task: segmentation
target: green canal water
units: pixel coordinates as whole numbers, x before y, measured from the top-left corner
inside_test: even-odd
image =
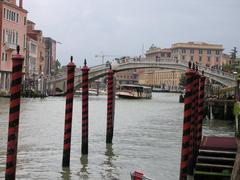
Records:
[[[179,173],[180,154],[182,130],[183,108],[183,104],[178,103],[179,94],[158,93],[154,93],[152,100],[136,100],[116,99],[115,125],[113,143],[112,145],[106,145],[105,141],[106,131],[106,109],[107,101],[106,96],[90,97],[89,108],[89,152],[88,156],[81,156],[81,97],[76,97],[74,101],[74,111],[72,135],[71,164],[69,170],[61,168],[63,141],[64,115],[65,101],[64,97],[40,99],[22,99],[19,135],[19,139],[17,169],[16,179],[48,179],[73,180],[77,179],[96,180],[106,179],[107,180],[115,179],[126,180],[130,179],[130,171],[138,170],[144,172],[146,176],[156,180],[177,180]],[[9,99],[0,98],[0,179],[4,178],[6,155],[6,148],[8,121]],[[229,121],[212,120],[204,121],[204,135],[218,135],[225,136],[234,135],[233,123]]]

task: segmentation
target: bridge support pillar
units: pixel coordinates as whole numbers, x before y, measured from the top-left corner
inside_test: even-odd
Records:
[[[74,79],[75,65],[72,61],[73,61],[73,57],[71,57],[71,62],[67,65],[67,85],[66,98],[65,117],[64,136],[63,156],[62,163],[62,167],[69,167],[70,163],[70,158],[71,144],[71,140],[72,122],[72,116],[73,106],[73,102],[74,92],[73,94],[74,86]]]
[[[114,82],[114,73],[111,68],[108,73],[108,91],[107,108],[107,122],[106,139],[106,143],[112,143],[113,136],[114,122],[113,124],[114,114],[114,109],[115,105],[114,99],[115,101],[114,85],[113,80]]]
[[[88,154],[88,88],[88,75],[89,69],[87,65],[86,59],[85,59],[83,68],[82,69],[82,146],[81,151],[82,149],[82,154]]]

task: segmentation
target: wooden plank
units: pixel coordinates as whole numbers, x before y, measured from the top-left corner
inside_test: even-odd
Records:
[[[218,157],[204,156],[198,156],[198,159],[203,159],[216,160],[230,161],[235,161],[235,158],[230,158],[222,157]]]
[[[203,152],[204,153],[210,153],[223,154],[229,154],[236,155],[237,153],[233,151],[225,151],[211,150],[199,149],[199,153]]]
[[[196,171],[195,169],[194,174],[194,175],[198,175],[213,176],[218,176],[227,177],[231,177],[231,174],[229,173],[224,173],[212,172],[200,171]]]
[[[211,167],[217,167],[222,168],[231,169],[234,167],[230,165],[213,164],[203,163],[196,163],[196,166],[200,166]]]

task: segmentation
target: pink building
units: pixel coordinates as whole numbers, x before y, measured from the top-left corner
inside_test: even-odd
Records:
[[[27,21],[27,14],[28,12],[24,9],[23,8],[23,0],[19,0],[18,5],[16,1],[17,0],[4,0],[0,1],[0,28],[1,32],[0,41],[1,45],[0,46],[0,91],[4,91],[8,92],[10,87],[11,71],[12,66],[12,62],[11,58],[14,53],[16,53],[16,46],[20,44],[20,50],[21,48],[20,54],[26,56],[26,43]]]

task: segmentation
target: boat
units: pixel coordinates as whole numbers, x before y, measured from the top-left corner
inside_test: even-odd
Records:
[[[147,86],[143,86],[135,84],[124,84],[120,85],[120,88],[118,92],[116,92],[116,95],[120,98],[137,99],[151,99],[152,97],[152,88]]]

